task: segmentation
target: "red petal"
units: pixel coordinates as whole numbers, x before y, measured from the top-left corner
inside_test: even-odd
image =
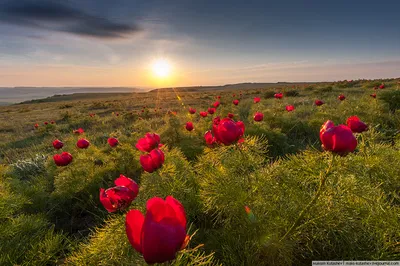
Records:
[[[143,169],[148,172],[151,173],[155,170],[152,163],[152,159],[150,155],[141,155],[140,158],[140,162],[142,166]]]
[[[143,255],[146,262],[150,264],[153,263],[161,263],[169,261],[175,259],[176,252],[180,249],[185,239],[186,235],[184,228],[180,225],[176,219],[172,218],[165,218],[159,222],[156,222],[153,217],[150,211],[146,215],[145,221],[143,226],[142,241],[141,240],[142,245]]]
[[[102,187],[100,190],[100,201],[104,207],[108,212],[115,212],[117,210],[113,205],[111,202],[110,198],[108,198],[106,194],[104,189]]]
[[[354,151],[357,146],[357,141],[352,132],[350,128],[344,125],[340,125],[336,127],[335,128],[334,134],[332,138],[333,142],[333,151],[340,153],[345,152],[350,152]]]
[[[171,196],[167,196],[166,199],[167,204],[168,204],[174,209],[176,218],[179,222],[185,229],[186,231],[186,223],[187,223],[185,211],[183,205],[177,200]]]
[[[153,198],[147,201],[146,207],[147,209],[147,213],[151,213],[152,214],[152,218],[157,222],[158,222],[167,217],[171,217],[174,218],[175,216],[175,212],[173,208],[165,201],[162,198],[156,197]]]
[[[139,188],[136,182],[129,178],[121,174],[119,178],[117,178],[114,182],[116,186],[123,186],[128,188],[133,191],[136,196],[138,194]]]
[[[126,232],[128,239],[130,243],[138,252],[143,253],[142,251],[141,238],[142,229],[144,222],[145,219],[142,213],[138,210],[131,210],[127,213],[126,217],[126,221],[125,224],[126,228]]]
[[[334,144],[333,143],[334,129],[336,128],[329,128],[329,129],[320,133],[320,139],[323,145],[325,150],[327,150],[332,151],[333,149]]]

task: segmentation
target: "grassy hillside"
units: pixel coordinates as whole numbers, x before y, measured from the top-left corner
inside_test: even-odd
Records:
[[[311,260],[400,260],[400,148],[400,94],[398,80],[361,81],[288,85],[284,84],[214,90],[206,89],[164,89],[143,93],[104,95],[84,94],[52,97],[44,100],[0,107],[0,265],[146,265],[145,259],[129,243],[125,230],[126,212],[131,209],[145,210],[146,201],[151,198],[171,195],[182,203],[187,217],[187,234],[192,235],[189,245],[177,254],[171,265],[310,265]],[[337,124],[345,124],[347,118],[356,115],[369,126],[369,130],[356,135],[358,144],[355,151],[343,157],[321,149],[319,131],[324,121],[331,120]],[[121,173],[139,184],[139,193],[128,209],[110,214],[99,201],[99,188],[110,188]],[[207,147],[203,134],[212,128],[215,116],[225,117],[232,112],[235,121],[244,121],[244,143]],[[162,167],[151,173],[143,171],[139,159],[144,153],[135,148],[135,144],[147,132],[159,133],[165,158]],[[74,160],[68,166],[56,167],[52,155],[66,151],[72,154]],[[198,113],[211,107],[219,95],[221,103],[214,114],[203,118]],[[86,149],[76,148],[76,141],[82,138],[89,140],[91,145]],[[65,144],[61,151],[56,151],[51,144],[57,138]],[[119,145],[111,148],[106,141],[110,137],[118,137]],[[253,118],[256,111],[264,114],[263,120],[257,123]],[[185,124],[193,121],[194,131],[186,131]],[[286,105],[293,105],[296,109],[290,113],[285,110]],[[318,107],[313,102],[319,98],[326,103]],[[81,127],[85,132],[79,136],[72,132]],[[273,94],[283,92],[282,100],[275,99]],[[197,109],[195,114],[188,114],[189,107]],[[337,100],[340,93],[347,98],[343,101]],[[254,103],[253,97],[261,97],[260,103]],[[386,88],[373,90],[384,82]],[[238,105],[231,104],[234,99],[240,100]]]
[[[110,92],[112,93],[77,93],[58,95],[53,95],[53,96],[41,99],[38,99],[21,102],[20,104],[28,104],[39,103],[60,102],[70,101],[85,100],[104,99],[109,98],[113,98],[123,96],[133,96],[132,93],[114,93]]]

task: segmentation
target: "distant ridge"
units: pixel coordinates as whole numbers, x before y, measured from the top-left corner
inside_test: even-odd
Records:
[[[254,83],[249,82],[245,83],[229,84],[224,85],[208,86],[196,86],[180,87],[176,87],[162,88],[150,90],[150,92],[153,92],[169,90],[173,89],[179,91],[198,91],[202,90],[206,91],[211,90],[227,90],[246,89],[269,88],[284,86],[291,85],[315,84],[318,83],[327,83],[325,82],[287,82],[265,83]]]
[[[81,93],[63,94],[61,95],[57,94],[46,98],[30,100],[28,101],[24,101],[17,104],[45,103],[48,102],[74,101],[77,100],[85,100],[102,99],[112,97],[125,96],[132,95],[132,93],[122,93],[117,92],[113,93]]]
[[[27,101],[35,99],[41,99],[55,95],[67,95],[77,93],[126,93],[141,92],[148,91],[140,88],[126,87],[0,87],[0,100],[3,104],[7,103],[11,104],[16,103]]]

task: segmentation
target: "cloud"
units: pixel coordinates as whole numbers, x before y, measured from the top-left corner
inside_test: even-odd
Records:
[[[32,27],[40,29],[69,33],[82,36],[101,38],[124,38],[141,30],[136,24],[128,24],[116,22],[109,19],[92,15],[85,12],[58,2],[47,0],[16,1],[14,0],[0,5],[0,22],[12,24],[25,27]]]

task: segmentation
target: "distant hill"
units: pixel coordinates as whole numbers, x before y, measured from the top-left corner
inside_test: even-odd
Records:
[[[218,86],[195,86],[183,87],[165,88],[161,88],[152,90],[149,92],[153,92],[169,90],[173,89],[179,91],[194,91],[192,92],[198,91],[221,90],[228,90],[247,89],[270,88],[294,85],[313,84],[318,83],[316,82],[278,82],[276,83],[247,83],[229,84]]]
[[[101,98],[119,95],[123,93],[148,92],[150,89],[125,87],[8,87],[10,88],[0,87],[0,105],[7,105],[17,103],[49,102],[75,100],[97,98]],[[303,82],[299,83],[281,82],[275,83],[244,83],[209,86],[194,86],[170,88],[162,88],[150,90],[152,92],[173,90],[180,91],[191,91],[195,92],[200,91],[225,90],[233,90],[267,88],[277,88],[285,86],[315,83],[316,82]]]
[[[111,97],[128,96],[133,94],[131,93],[72,93],[74,94],[55,95],[45,98],[26,101],[19,103],[20,104],[42,103],[49,102],[73,101],[82,100],[87,100],[102,99]]]
[[[147,91],[139,88],[123,87],[0,87],[0,102],[12,104],[34,99],[40,99],[48,97],[55,95],[62,95],[78,93],[129,93]]]

